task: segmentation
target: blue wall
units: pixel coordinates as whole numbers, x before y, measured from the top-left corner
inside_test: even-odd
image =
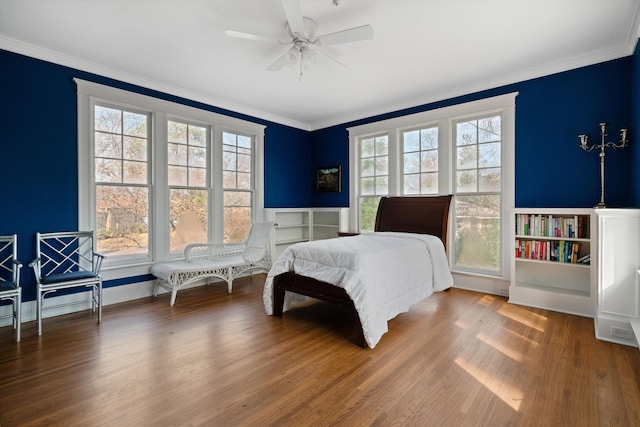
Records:
[[[310,136],[308,132],[180,98],[6,51],[0,50],[0,199],[4,205],[0,212],[0,235],[18,233],[18,257],[25,265],[21,277],[25,302],[35,299],[35,276],[26,265],[35,255],[35,232],[78,230],[77,107],[76,85],[71,78],[75,77],[247,120],[265,125],[265,207],[307,207],[311,204],[307,178],[310,159]],[[104,283],[105,287],[116,286],[148,279],[144,276]]]
[[[75,77],[251,121],[265,125],[265,207],[349,206],[348,127],[516,91],[520,93],[516,100],[516,205],[523,207],[590,207],[599,201],[599,160],[596,152],[584,153],[578,147],[578,134],[587,133],[597,142],[599,121],[610,122],[610,140],[615,140],[619,127],[631,127],[631,148],[617,152],[610,150],[607,159],[607,203],[622,206],[640,206],[640,149],[636,149],[635,129],[640,129],[640,56],[637,50],[634,56],[485,91],[309,132],[270,122],[13,53],[0,50],[0,191],[3,208],[0,212],[0,235],[17,233],[19,237],[19,259],[26,264],[35,256],[34,236],[37,231],[71,230],[77,228],[77,119]],[[315,176],[317,167],[339,165],[343,167],[341,193],[316,193]],[[35,299],[34,278],[29,268],[23,268],[22,282],[25,302]],[[142,276],[107,282],[106,287],[138,282],[150,277]]]
[[[608,141],[617,141],[620,128],[640,129],[638,119],[631,121],[631,95],[632,67],[635,56],[616,60],[426,105],[344,124],[312,132],[312,170],[319,166],[340,163],[343,167],[343,179],[348,176],[348,127],[517,91],[516,106],[516,164],[515,201],[517,207],[593,207],[600,199],[599,157],[596,150],[588,153],[580,149],[578,135],[584,133],[590,135],[592,142],[599,142],[599,122],[608,122]],[[607,205],[632,206],[631,177],[632,162],[629,147],[619,151],[607,150],[605,190]],[[343,187],[342,193],[330,195],[315,193],[312,198],[313,206],[348,206],[348,187]],[[635,164],[639,163],[636,149]],[[638,181],[637,167],[634,181]]]

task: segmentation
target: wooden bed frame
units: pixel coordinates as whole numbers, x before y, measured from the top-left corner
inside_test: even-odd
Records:
[[[447,248],[447,235],[450,203],[452,195],[445,196],[383,197],[380,201],[376,217],[375,231],[384,231],[407,232],[434,235],[440,238]],[[354,304],[344,289],[340,288],[328,283],[290,272],[286,272],[274,277],[273,288],[273,315],[281,317],[283,313],[284,298],[286,291],[292,292],[347,307],[351,308],[355,311]],[[363,348],[367,347],[359,317],[356,312],[356,344]]]

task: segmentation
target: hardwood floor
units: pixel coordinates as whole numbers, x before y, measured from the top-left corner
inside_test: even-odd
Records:
[[[389,329],[375,349],[362,349],[353,344],[353,315],[343,308],[319,302],[304,305],[276,318],[265,315],[262,300],[263,275],[235,280],[233,295],[222,284],[180,291],[175,307],[168,307],[168,294],[104,307],[103,324],[97,325],[91,313],[84,312],[44,319],[44,336],[36,337],[35,322],[24,323],[22,343],[14,343],[10,326],[0,328],[0,426],[307,426],[640,426],[640,350],[596,340],[592,319],[508,304],[505,298],[455,289],[446,293],[438,293],[390,321]]]

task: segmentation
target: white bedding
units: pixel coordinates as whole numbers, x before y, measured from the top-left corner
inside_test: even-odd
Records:
[[[365,339],[370,348],[374,348],[388,328],[387,321],[436,292],[452,287],[453,282],[443,244],[439,238],[430,235],[390,232],[377,232],[296,244],[288,247],[274,263],[267,277],[263,296],[266,314],[273,315],[273,278],[282,273],[290,271],[344,288],[353,301],[361,322]],[[307,298],[287,291],[283,310],[289,309],[294,302]]]

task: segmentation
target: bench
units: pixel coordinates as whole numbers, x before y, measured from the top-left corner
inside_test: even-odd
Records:
[[[247,272],[261,271],[268,272],[272,263],[271,250],[272,232],[275,222],[257,222],[252,225],[248,238],[244,243],[236,244],[197,243],[187,245],[184,251],[184,259],[153,264],[150,273],[156,277],[152,294],[157,297],[159,288],[163,288],[171,292],[170,306],[174,305],[178,290],[197,281],[208,278],[218,278],[227,282],[228,292],[232,293],[232,283],[235,278]]]

